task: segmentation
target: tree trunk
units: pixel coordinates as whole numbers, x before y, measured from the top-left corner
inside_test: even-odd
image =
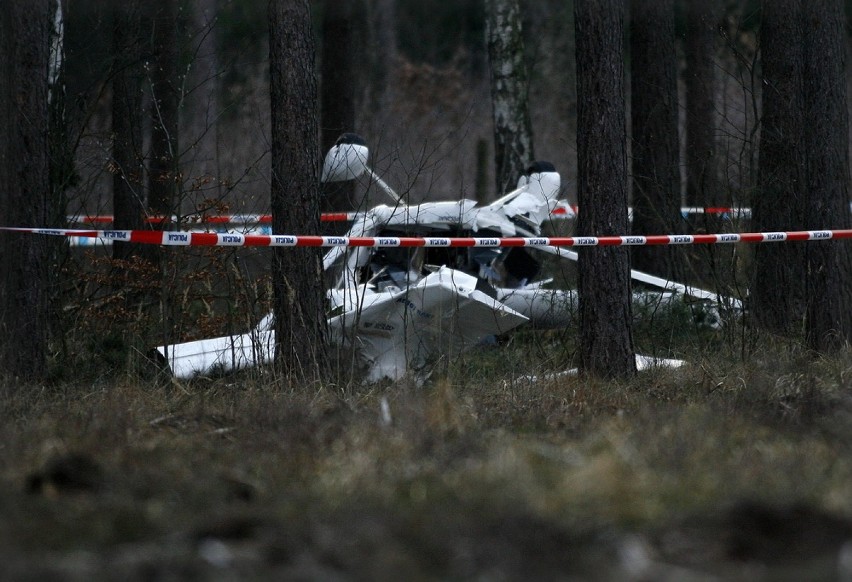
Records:
[[[620,0],[576,0],[574,6],[576,42],[578,113],[577,131],[579,220],[577,229],[579,235],[612,235],[626,233],[628,227],[627,204],[626,142],[623,57],[624,5]],[[630,269],[628,251],[622,247],[595,247],[581,249],[578,268],[578,283],[581,330],[580,367],[584,372],[605,377],[630,377],[636,370],[631,326],[632,314]]]
[[[50,160],[50,186],[51,190],[49,216],[50,224],[64,225],[66,220],[66,201],[65,192],[76,179],[73,145],[69,137],[69,123],[66,117],[65,64],[65,23],[68,0],[52,0],[50,4],[51,18],[51,33],[48,81],[48,99],[50,107],[50,127],[49,132]],[[59,239],[53,241],[54,253],[60,248],[66,247]]]
[[[801,0],[772,0],[763,3],[760,33],[761,61],[763,75],[761,135],[758,174],[758,192],[752,203],[752,231],[794,230],[801,227],[807,202],[808,179],[805,165],[803,111],[804,59]],[[805,246],[814,243],[787,243],[779,245],[757,245],[754,250],[754,270],[750,288],[750,312],[762,328],[775,333],[801,332],[805,308],[805,287],[804,258]]]
[[[49,143],[48,67],[50,52],[51,11],[48,0],[11,0],[0,12],[0,133],[0,224],[18,226],[38,226],[47,224],[49,192]],[[6,339],[0,349],[0,370],[14,378],[35,380],[45,376],[48,345],[48,305],[46,288],[48,261],[48,243],[44,236],[2,233],[0,237],[0,320],[0,332]]]
[[[49,151],[49,193],[45,226],[66,227],[68,202],[66,191],[76,183],[78,176],[75,166],[75,145],[71,137],[73,133],[66,110],[66,22],[69,0],[52,0],[49,4],[51,25],[48,76],[49,127],[47,136]],[[61,321],[62,266],[69,256],[69,246],[59,237],[51,237],[46,241],[48,256],[45,288],[47,293],[49,337],[57,337],[65,331],[59,325]]]
[[[323,154],[331,148],[343,132],[357,132],[356,117],[361,91],[360,73],[365,56],[364,41],[366,33],[365,10],[360,0],[326,0],[323,7],[321,59],[321,150]],[[351,181],[322,184],[326,210],[352,210],[357,203],[353,200],[355,183]]]
[[[631,0],[631,27],[630,31],[633,204],[632,233],[641,235],[673,233],[681,233],[685,230],[681,211],[678,127],[677,70],[674,40],[674,0]],[[677,281],[683,280],[682,249],[667,247],[637,247],[632,250],[632,257],[635,268]]]
[[[838,0],[788,0],[784,2],[764,2],[761,40],[764,81],[763,115],[759,174],[759,193],[754,202],[754,228],[760,230],[792,230],[847,229],[852,221],[849,210],[848,123],[845,75],[846,52],[844,5]],[[797,244],[789,242],[774,248],[764,244],[756,250],[751,309],[759,325],[773,332],[796,333],[803,318],[806,343],[816,351],[825,352],[846,345],[852,337],[852,313],[848,308],[852,299],[852,257],[847,244],[827,241]]]
[[[716,120],[715,85],[716,23],[719,15],[718,0],[685,0],[686,34],[684,40],[686,103],[686,205],[699,207],[720,206],[722,193],[718,182],[715,137]],[[713,226],[707,226],[714,232]]]
[[[271,0],[269,4],[272,167],[272,198],[273,230],[277,233],[319,232],[320,222],[319,191],[319,174],[320,170],[317,111],[317,94],[314,66],[315,51],[311,27],[310,8],[307,0]],[[319,248],[275,248],[273,255],[273,281],[275,296],[276,363],[290,381],[310,381],[324,378],[326,370],[327,337],[324,307],[325,289]]]
[[[177,68],[178,64],[177,8],[176,0],[157,0],[150,5],[153,13],[152,49],[153,53],[149,71],[152,96],[151,105],[152,132],[151,155],[149,166],[149,206],[154,214],[169,216],[179,211],[177,198],[178,186],[178,112],[180,92]]]
[[[112,153],[114,229],[139,229],[143,227],[143,217],[145,213],[145,197],[143,185],[144,165],[142,149],[142,104],[141,95],[143,75],[143,61],[140,8],[138,2],[122,2],[113,5],[113,49],[115,57],[112,85],[112,132],[113,136]],[[136,252],[129,243],[115,242],[113,246],[113,258],[126,259]]]
[[[803,96],[805,137],[803,145],[808,176],[808,202],[805,207],[805,229],[850,229],[848,118],[846,82],[846,19],[842,0],[803,0],[805,34],[804,51],[804,92]],[[820,353],[843,347],[852,339],[852,255],[849,245],[843,242],[815,242],[806,246],[807,266],[807,304],[806,335],[808,345]]]
[[[490,79],[495,142],[495,158],[496,193],[498,197],[514,188],[519,177],[534,160],[532,129],[528,104],[528,77],[524,56],[524,43],[519,0],[486,0],[486,31],[490,68]]]
[[[195,197],[196,205],[206,200],[219,200],[221,192],[220,183],[218,118],[221,112],[219,102],[220,72],[217,51],[218,28],[217,23],[217,0],[198,0],[192,4],[190,15],[190,29],[188,33],[191,54],[185,103],[186,121],[183,125],[185,131],[190,154],[185,164],[187,176]]]
[[[374,0],[363,3],[367,15],[368,41],[365,49],[369,72],[365,84],[365,102],[370,109],[378,109],[387,107],[390,99],[390,91],[393,85],[393,79],[398,61],[396,0]]]

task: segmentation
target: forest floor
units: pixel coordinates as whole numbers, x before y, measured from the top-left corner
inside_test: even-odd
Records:
[[[287,388],[267,370],[183,383],[106,378],[6,390],[0,399],[0,559],[7,580],[458,579],[513,580],[851,580],[852,573],[852,352],[818,359],[791,345],[732,345],[734,338],[695,340],[690,348],[671,354],[691,361],[684,369],[647,371],[627,383],[568,377],[532,382],[524,373],[558,368],[571,358],[558,335],[527,332],[501,346],[480,349],[440,368],[423,385],[407,382],[371,387],[352,385]]]

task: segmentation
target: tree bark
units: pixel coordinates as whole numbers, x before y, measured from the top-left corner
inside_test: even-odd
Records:
[[[50,52],[51,13],[48,0],[10,0],[0,11],[0,131],[0,224],[16,226],[37,226],[47,224],[49,203],[49,142],[48,67]],[[23,234],[1,233],[0,238],[0,321],[0,332],[6,340],[0,348],[0,371],[14,378],[37,380],[46,375],[49,319],[46,285],[49,254],[46,237]]]
[[[343,132],[356,132],[356,114],[361,94],[361,78],[362,64],[365,58],[364,41],[366,34],[365,10],[360,0],[326,0],[323,7],[321,59],[321,150],[323,154],[330,149]],[[322,184],[326,209],[347,211],[354,208],[354,181]]]
[[[514,188],[519,177],[534,160],[533,139],[528,100],[529,81],[524,56],[524,43],[519,0],[486,0],[486,33],[490,67],[490,79],[495,142],[494,152],[496,193],[498,197]]]
[[[355,119],[359,94],[358,69],[363,51],[359,50],[363,41],[364,31],[356,20],[362,16],[358,0],[326,0],[322,20],[321,75],[321,139],[322,153],[331,148],[343,132],[356,132]]]
[[[190,11],[191,27],[189,32],[191,57],[187,86],[187,97],[185,101],[186,123],[182,125],[187,132],[183,142],[188,143],[190,154],[184,165],[197,202],[220,198],[219,137],[218,117],[221,113],[219,99],[220,84],[219,80],[220,66],[217,51],[218,28],[217,23],[218,0],[195,0]]]
[[[684,224],[680,209],[680,168],[678,134],[677,68],[675,53],[674,16],[674,0],[631,0],[631,27],[630,31],[633,204],[632,233],[642,235],[684,232]],[[667,247],[637,247],[632,250],[634,268],[677,281],[683,280],[682,249]]]
[[[138,2],[121,2],[113,5],[113,49],[115,57],[112,85],[112,156],[114,229],[139,229],[143,227],[143,218],[145,214],[145,196],[143,184],[144,170],[144,156],[142,152],[142,82],[144,76],[140,8]],[[113,259],[129,259],[136,251],[130,243],[115,242],[113,246]]]
[[[317,94],[314,66],[315,51],[311,28],[310,10],[308,0],[269,0],[270,41],[270,71],[272,147],[272,200],[273,228],[275,233],[320,232],[319,185],[320,166],[318,137]],[[286,378],[292,381],[311,381],[324,378],[326,371],[327,336],[324,303],[325,289],[319,248],[275,248],[273,255],[273,282],[275,297],[276,362]]]
[[[623,52],[624,6],[620,0],[576,0],[574,6],[576,43],[578,114],[577,139],[578,165],[578,201],[580,209],[577,231],[579,235],[613,235],[628,232]],[[596,247],[582,249],[577,270],[581,329],[580,367],[583,372],[605,377],[630,377],[636,372],[631,325],[632,315],[630,269],[628,251],[622,247]]]
[[[149,206],[154,214],[168,216],[179,211],[177,197],[179,176],[177,171],[178,155],[178,113],[180,94],[177,66],[178,54],[177,13],[176,0],[157,0],[150,5],[153,12],[152,50],[153,54],[149,72],[152,96],[151,105],[152,132],[151,157],[149,164]]]
[[[49,127],[48,134],[49,193],[45,226],[66,227],[68,202],[66,191],[78,182],[78,176],[75,166],[75,145],[70,135],[74,134],[67,111],[66,82],[67,78],[66,51],[66,24],[69,0],[50,0],[49,5],[51,25],[48,76]],[[62,270],[59,265],[64,265],[69,253],[69,246],[59,237],[50,237],[46,242],[48,251],[46,281],[48,312],[48,337],[56,337],[64,331],[60,326],[60,312],[62,289]]]
[[[761,30],[761,53],[764,75],[763,115],[759,174],[759,193],[754,202],[754,228],[761,230],[801,230],[848,229],[852,220],[849,209],[848,120],[845,74],[846,54],[844,5],[838,0],[788,0],[784,2],[764,2]],[[796,333],[804,316],[804,332],[807,345],[818,352],[828,352],[848,344],[852,336],[852,313],[848,308],[852,299],[852,256],[847,245],[828,241],[797,244],[786,243],[778,248],[756,248],[751,309],[759,325],[773,332]]]
[[[758,193],[752,202],[752,229],[756,231],[795,230],[801,226],[807,201],[808,178],[802,141],[804,137],[803,112],[804,56],[801,0],[772,0],[763,3],[760,33],[761,65],[763,74],[762,113],[758,176]],[[757,245],[754,250],[754,269],[750,289],[750,312],[762,328],[774,333],[788,333],[801,332],[806,304],[804,262],[805,245],[814,243],[787,243],[780,245]]]
[[[64,225],[66,220],[66,210],[67,204],[65,192],[76,180],[74,148],[69,137],[69,121],[66,116],[65,27],[68,0],[51,0],[50,5],[51,19],[50,52],[48,72],[48,99],[50,107],[50,126],[48,139],[50,148],[50,183],[51,193],[50,198],[49,219],[51,224]],[[52,252],[56,256],[65,245],[59,239],[48,245],[54,247]]]
[[[398,52],[396,0],[374,0],[363,3],[367,17],[368,41],[365,48],[366,60],[369,64],[369,73],[366,80],[365,101],[370,108],[383,108],[388,106],[393,81],[399,57]]]
[[[719,16],[718,0],[685,0],[685,23],[684,54],[686,65],[684,78],[686,90],[686,205],[700,207],[719,206],[721,201],[720,186],[718,182],[715,138],[716,124],[715,86],[716,23]]]
[[[804,114],[806,167],[808,175],[808,202],[805,209],[805,229],[850,229],[850,223],[848,117],[846,79],[846,19],[842,0],[803,0],[805,36],[804,49]],[[807,303],[806,337],[809,347],[819,352],[835,350],[848,344],[852,337],[852,255],[849,245],[841,242],[815,242],[806,247],[807,265]]]

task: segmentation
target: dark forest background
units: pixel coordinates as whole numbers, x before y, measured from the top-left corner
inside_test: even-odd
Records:
[[[482,1],[470,0],[449,3],[383,0],[363,4],[349,60],[339,66],[355,68],[357,85],[354,99],[355,125],[345,129],[362,134],[370,144],[374,168],[393,186],[409,195],[411,201],[498,196],[493,180],[493,129]],[[183,3],[178,12],[179,71],[183,72],[180,118],[183,211],[189,211],[206,198],[221,198],[233,212],[261,212],[269,209],[268,26],[264,0],[215,1]],[[108,83],[114,61],[109,1],[76,0],[67,13],[67,89],[78,139],[76,186],[69,192],[70,212],[111,213],[111,177],[104,161],[110,154],[110,89]],[[756,177],[760,82],[756,57],[759,2],[734,2],[720,7],[714,41],[717,173],[725,185],[724,202],[748,205]],[[536,155],[553,162],[562,175],[566,197],[576,204],[576,104],[573,7],[569,1],[521,1],[526,59],[530,78],[529,101]],[[675,19],[680,73],[684,72],[684,6],[677,2]],[[327,8],[323,2],[312,2],[317,47],[328,41],[323,24]],[[358,195],[349,208],[327,208],[323,210],[347,210],[382,201],[378,195],[366,203]],[[318,51],[318,72],[335,65],[321,63],[322,51]],[[685,87],[682,73],[678,86],[683,101]],[[681,135],[686,117],[682,106]]]
[[[576,232],[587,235],[710,232],[756,228],[767,230],[840,229],[849,226],[848,2],[640,0],[610,4],[480,0],[446,3],[405,0],[284,2],[214,0],[131,2],[77,0],[39,3],[38,16],[18,6],[4,20],[10,79],[9,139],[0,140],[4,152],[4,224],[62,227],[68,215],[115,215],[115,229],[148,228],[144,216],[177,216],[176,228],[189,228],[201,213],[274,213],[278,231],[308,228],[322,211],[361,210],[385,201],[375,185],[323,185],[314,197],[314,163],[343,131],[356,131],[370,143],[372,167],[410,203],[439,199],[493,199],[503,194],[532,159],[552,161],[564,179],[562,197],[582,206]],[[10,254],[2,320],[7,329],[32,329],[32,349],[6,350],[14,362],[41,362],[49,352],[59,361],[86,349],[67,339],[97,323],[125,354],[132,345],[147,346],[244,331],[270,309],[269,258],[246,252],[179,252],[114,245],[111,253],[84,254],[53,241],[26,240],[33,249]],[[838,243],[751,250],[716,247],[692,250],[632,249],[632,267],[748,300],[749,316],[762,330],[805,339],[817,352],[842,346],[852,337],[852,317],[845,308],[852,278],[852,255]],[[629,305],[628,254],[623,248],[609,257],[590,249],[580,304],[593,307],[618,272],[625,276],[614,305]],[[634,373],[629,319],[593,330],[581,316],[584,338],[620,336],[625,374]],[[706,214],[684,220],[679,205],[754,207],[753,223],[736,223]],[[321,335],[321,276],[293,273],[293,281],[317,296],[317,333]],[[496,103],[502,99],[518,116],[496,122]],[[296,251],[270,269],[275,276],[299,260]],[[499,87],[494,71],[511,66],[514,72]],[[575,284],[571,273],[554,273],[558,284]],[[52,54],[46,87],[39,69]],[[27,134],[27,118],[48,124]],[[622,222],[629,204],[634,207],[633,223]],[[17,243],[5,235],[0,241],[10,249]],[[499,20],[501,10],[519,17]]]

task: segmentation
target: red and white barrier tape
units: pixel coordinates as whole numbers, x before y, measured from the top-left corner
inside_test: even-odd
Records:
[[[568,247],[677,245],[798,241],[811,241],[852,238],[852,230],[831,230],[677,235],[574,237],[365,237],[246,234],[179,231],[129,230],[88,230],[0,227],[4,231],[71,237],[88,237],[114,241],[171,246],[195,246],[354,247],[503,247],[545,246]]]
[[[234,215],[192,215],[184,218],[183,224],[272,224],[272,214],[236,214]],[[72,224],[111,224],[113,220],[113,215],[73,215],[67,217],[67,221]],[[328,222],[351,221],[359,214],[355,212],[327,212],[321,214],[321,222]],[[167,220],[165,216],[150,216],[143,219],[144,224],[178,223],[178,218],[174,215]]]
[[[192,215],[184,218],[184,224],[272,224],[272,214],[235,214],[233,215]],[[691,214],[707,214],[730,215],[736,217],[750,217],[750,209],[746,208],[716,207],[683,207],[680,212],[685,216]],[[111,224],[113,220],[113,215],[71,215],[66,218],[70,224]],[[323,212],[321,216],[321,222],[339,222],[352,221],[361,213],[353,212]],[[175,215],[166,220],[165,216],[151,216],[144,219],[145,224],[178,223],[178,219]],[[570,218],[567,208],[558,205],[550,215],[554,218]],[[576,213],[579,208],[575,205],[571,205],[572,210]]]

